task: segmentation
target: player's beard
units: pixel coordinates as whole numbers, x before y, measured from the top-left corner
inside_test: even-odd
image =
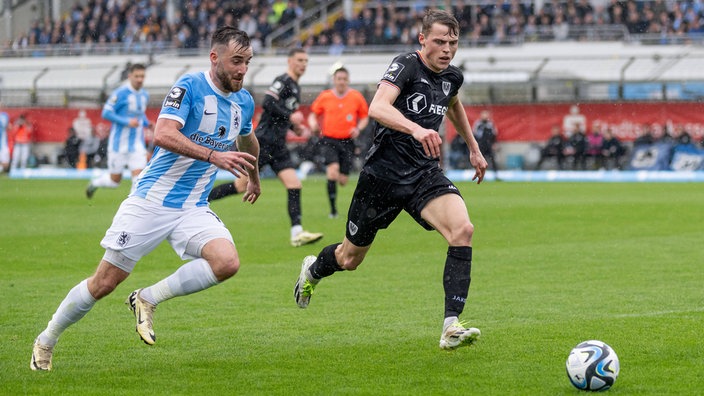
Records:
[[[227,92],[235,92],[239,91],[242,87],[242,82],[233,82],[230,75],[219,65],[216,69],[216,76],[221,83],[223,89]]]

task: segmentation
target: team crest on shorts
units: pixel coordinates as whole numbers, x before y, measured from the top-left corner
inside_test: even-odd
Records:
[[[126,246],[129,241],[131,238],[130,234],[127,233],[123,231],[124,232],[121,232],[117,239],[117,244],[122,247]]]
[[[348,227],[351,235],[355,235],[358,231],[358,226],[352,222],[351,221],[348,223]]]

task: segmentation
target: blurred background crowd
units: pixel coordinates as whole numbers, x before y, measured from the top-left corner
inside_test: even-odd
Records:
[[[2,43],[2,53],[6,56],[18,51],[50,45],[78,46],[100,51],[102,45],[120,46],[122,51],[140,52],[171,48],[194,48],[205,47],[213,30],[220,25],[234,25],[248,32],[254,39],[256,51],[272,44],[268,36],[281,27],[285,30],[277,35],[289,45],[304,46],[325,46],[330,53],[340,52],[346,47],[377,45],[414,44],[424,10],[429,7],[451,9],[461,23],[462,38],[478,45],[499,44],[515,40],[528,41],[565,40],[570,39],[589,40],[608,33],[620,35],[647,35],[664,44],[672,40],[692,40],[704,37],[703,8],[701,0],[654,0],[650,1],[610,0],[602,5],[586,0],[547,1],[541,2],[514,0],[481,1],[392,1],[356,2],[350,17],[329,18],[292,38],[293,28],[287,31],[286,27],[320,3],[315,1],[255,0],[238,1],[196,0],[183,1],[180,7],[168,7],[165,0],[120,1],[116,0],[77,0],[71,8],[58,19],[33,20],[27,31]]]

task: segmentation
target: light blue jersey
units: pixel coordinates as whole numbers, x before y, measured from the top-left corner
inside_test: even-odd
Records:
[[[178,80],[164,100],[159,117],[177,121],[182,124],[181,132],[194,143],[218,151],[228,151],[233,145],[237,136],[252,134],[252,120],[255,108],[255,103],[250,93],[244,89],[234,93],[224,93],[216,87],[207,72],[185,74]],[[208,205],[207,198],[214,184],[218,168],[210,163],[173,153],[160,147],[156,147],[152,158],[140,175],[134,194],[167,207],[182,208]]]
[[[10,158],[9,153],[8,138],[9,118],[8,114],[4,112],[0,112],[0,163],[9,163]]]
[[[144,134],[143,128],[150,124],[145,114],[149,100],[149,95],[144,89],[136,90],[128,82],[115,90],[111,95],[105,104],[102,111],[102,117],[112,123],[108,145],[108,151],[115,153],[139,153],[146,152]],[[128,126],[129,121],[136,117],[140,122],[138,126],[133,128]]]

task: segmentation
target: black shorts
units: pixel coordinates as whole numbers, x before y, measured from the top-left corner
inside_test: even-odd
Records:
[[[442,170],[438,168],[438,170],[429,172],[415,184],[395,184],[375,177],[362,171],[349,208],[346,238],[356,246],[368,246],[373,242],[378,230],[387,228],[403,209],[413,217],[415,221],[427,230],[433,230],[432,226],[420,217],[421,212],[428,202],[437,197],[446,194],[454,194],[461,195],[457,187],[443,174]]]
[[[295,167],[291,159],[290,153],[288,149],[285,145],[268,143],[260,140],[260,144],[259,167],[260,169],[267,165],[270,165],[273,171],[277,174],[281,171],[288,168],[295,168]]]
[[[325,166],[334,163],[339,163],[340,169],[340,173],[348,176],[352,168],[354,158],[355,144],[353,139],[338,139],[327,137],[323,137],[318,143],[320,152],[324,159]]]

